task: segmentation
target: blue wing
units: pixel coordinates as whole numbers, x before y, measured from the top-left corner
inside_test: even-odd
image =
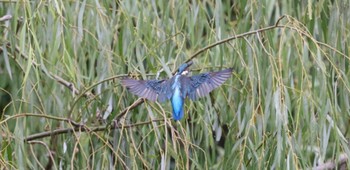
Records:
[[[146,98],[152,101],[156,101],[158,97],[158,101],[163,102],[167,99],[171,98],[165,93],[168,91],[167,82],[167,80],[136,80],[129,78],[126,77],[121,80],[121,84],[127,88],[130,92],[140,97]]]
[[[190,81],[190,85],[187,88],[187,95],[191,100],[195,100],[208,94],[213,90],[223,84],[232,74],[232,68],[216,72],[212,72],[204,73],[197,75],[189,77],[186,77],[189,79],[184,81]]]

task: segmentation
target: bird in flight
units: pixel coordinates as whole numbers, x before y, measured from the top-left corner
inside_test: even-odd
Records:
[[[172,78],[168,79],[158,80],[137,80],[125,77],[121,80],[121,84],[125,87],[132,93],[140,97],[145,98],[152,101],[156,101],[158,99],[159,102],[163,102],[169,99],[171,103],[173,110],[173,119],[177,121],[184,117],[184,113],[183,109],[184,101],[187,97],[194,101],[201,97],[205,96],[213,90],[223,84],[232,74],[232,68],[227,69],[215,72],[211,72],[203,73],[196,75],[188,77],[188,69],[193,63],[191,60],[190,62],[182,64],[178,69],[176,74]]]

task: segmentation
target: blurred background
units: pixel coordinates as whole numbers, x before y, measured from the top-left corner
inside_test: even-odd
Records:
[[[339,1],[310,0],[288,1],[284,0],[258,1],[254,0],[230,1],[215,0],[189,1],[181,0],[159,1],[75,1],[5,1],[0,2],[0,116],[0,143],[1,147],[0,164],[1,169],[236,169],[280,169],[345,168],[350,155],[349,144],[350,98],[349,63],[350,0]],[[189,100],[185,101],[185,117],[179,122],[172,121],[170,101],[163,103],[144,101],[133,95],[120,85],[120,77],[127,76],[137,79],[168,79],[179,65],[191,59],[194,63],[190,70],[192,75],[210,71],[217,71],[230,67],[234,68],[232,77],[209,95],[194,102]],[[229,41],[206,48],[208,46],[230,37]],[[193,55],[205,47],[198,55]]]

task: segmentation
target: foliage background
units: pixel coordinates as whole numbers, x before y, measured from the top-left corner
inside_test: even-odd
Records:
[[[131,169],[234,169],[239,168],[256,169],[269,168],[288,169],[322,167],[328,161],[348,160],[350,154],[348,141],[349,137],[349,91],[349,30],[350,26],[349,1],[302,0],[298,1],[273,0],[269,1],[223,1],[219,0],[187,1],[183,0],[157,1],[53,1],[0,1],[0,16],[11,15],[12,19],[1,22],[0,93],[0,110],[1,147],[0,166],[4,169],[112,169],[116,168]],[[185,118],[179,122],[172,121],[170,103],[155,103],[139,100],[119,84],[118,77],[128,75],[139,79],[166,78],[182,63],[189,60],[193,54],[206,46],[242,33],[248,33],[208,49],[193,57],[194,65],[192,69],[193,74],[233,67],[233,76],[225,84],[197,102],[186,101]],[[274,24],[283,16],[278,25],[269,29],[263,29]]]

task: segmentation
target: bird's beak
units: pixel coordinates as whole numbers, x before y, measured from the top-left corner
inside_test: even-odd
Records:
[[[191,59],[187,64],[189,65],[187,67],[191,66],[193,63],[193,61]]]

